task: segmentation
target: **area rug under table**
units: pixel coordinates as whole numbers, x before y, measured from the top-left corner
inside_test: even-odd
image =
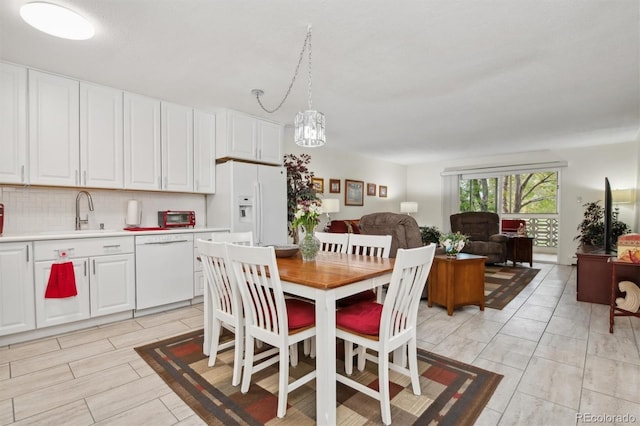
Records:
[[[315,380],[289,394],[287,414],[283,419],[277,419],[277,364],[253,375],[249,393],[242,394],[239,387],[231,386],[233,359],[233,349],[219,353],[214,367],[207,367],[208,357],[202,354],[203,331],[199,330],[136,348],[137,352],[190,407],[208,424],[235,425],[292,424],[298,426],[315,424]],[[503,376],[424,351],[419,350],[419,367],[422,396],[414,396],[409,379],[392,372],[390,386],[392,423],[399,425],[425,425],[429,424],[450,425],[471,425],[478,417]],[[337,387],[337,424],[361,425],[368,424],[381,424],[379,402],[360,393],[338,382]],[[377,390],[377,365],[367,361],[367,368],[361,374],[355,367],[353,377]],[[290,375],[297,378],[314,368],[314,360],[300,353],[298,366],[290,368]],[[337,363],[338,371],[344,371],[344,364],[339,355]]]
[[[527,286],[540,270],[539,269],[523,267],[508,267],[492,265],[485,266],[485,307],[501,310]]]

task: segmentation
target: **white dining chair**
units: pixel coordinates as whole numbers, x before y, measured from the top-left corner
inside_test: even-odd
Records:
[[[346,344],[356,344],[366,350],[358,353],[358,369],[363,372],[367,359],[378,363],[379,392],[369,387],[369,383],[363,384],[341,374],[337,374],[336,380],[380,401],[382,421],[388,426],[391,422],[389,383],[389,369],[410,377],[414,395],[421,395],[417,359],[417,344],[416,329],[418,306],[434,257],[436,244],[412,249],[398,249],[393,272],[386,296],[383,304],[375,302],[362,302],[337,311],[336,316],[336,336],[344,340]],[[409,369],[404,366],[389,362],[389,354],[407,345]],[[367,353],[366,348],[375,351],[377,355]]]
[[[203,308],[204,322],[203,327],[204,331],[203,344],[203,353],[206,355],[210,355],[209,350],[212,341],[215,340],[212,334],[212,326],[213,316],[209,314],[211,307],[211,297],[208,293],[208,289],[204,289]],[[215,242],[245,245],[253,246],[253,234],[250,230],[246,232],[211,232],[211,241]]]
[[[208,366],[211,367],[215,365],[218,350],[225,350],[235,345],[232,385],[236,386],[240,383],[242,367],[244,336],[244,322],[242,312],[242,304],[240,294],[227,259],[225,243],[211,242],[199,239],[197,243],[205,277],[205,282],[208,291],[209,303],[209,311],[204,320],[209,323],[210,341],[207,351],[209,355]],[[234,339],[219,345],[219,338],[222,326],[235,334]]]
[[[348,253],[353,254],[357,254],[384,258],[388,258],[390,253],[392,239],[392,235],[381,235],[359,234],[349,234],[349,240],[347,250]]]
[[[287,399],[288,393],[316,378],[316,369],[289,383],[289,360],[290,346],[315,336],[315,305],[300,299],[284,297],[273,247],[254,247],[234,245],[227,245],[227,252],[241,296],[245,317],[245,358],[241,389],[242,393],[248,393],[252,374],[279,361],[278,398],[277,416],[281,418],[286,415]],[[254,340],[260,340],[279,350],[279,356],[268,359],[254,366]]]
[[[321,243],[320,251],[323,251],[341,253],[346,253],[348,245],[349,237],[349,233],[339,233],[319,232],[315,232],[315,236]]]

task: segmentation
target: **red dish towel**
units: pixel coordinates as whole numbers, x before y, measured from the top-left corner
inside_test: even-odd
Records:
[[[64,298],[76,296],[77,292],[73,263],[71,262],[66,262],[62,263],[54,263],[52,266],[45,294],[45,298]]]

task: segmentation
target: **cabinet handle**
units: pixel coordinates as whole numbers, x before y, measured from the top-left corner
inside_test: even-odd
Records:
[[[25,167],[23,164],[21,167],[21,182],[24,183],[25,181]]]
[[[26,258],[27,264],[30,260],[30,254],[29,245],[26,245]]]
[[[92,262],[93,263],[92,266],[93,269],[92,270],[93,275],[95,276],[96,272],[96,268],[95,259],[93,259]]]
[[[83,261],[84,273],[85,278],[87,275],[87,261]]]
[[[103,245],[104,250],[105,249],[112,248],[118,248],[122,245],[118,244],[115,244],[111,245]]]

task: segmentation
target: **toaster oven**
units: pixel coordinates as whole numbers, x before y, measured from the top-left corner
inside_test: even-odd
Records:
[[[158,226],[163,228],[182,227],[194,227],[196,222],[195,215],[195,211],[174,211],[169,210],[165,211],[158,211]]]

